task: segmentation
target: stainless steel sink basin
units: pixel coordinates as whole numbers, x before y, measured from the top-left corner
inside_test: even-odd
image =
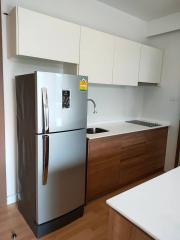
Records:
[[[89,134],[93,134],[100,133],[107,132],[109,131],[101,128],[87,128],[87,133]]]

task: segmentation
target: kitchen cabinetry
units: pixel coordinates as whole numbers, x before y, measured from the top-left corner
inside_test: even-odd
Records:
[[[113,191],[130,183],[134,181],[139,180],[147,176],[155,173],[159,171],[163,171],[164,167],[165,155],[168,127],[163,128],[143,131],[141,132],[131,133],[102,138],[92,139],[88,140],[88,157],[87,180],[87,201],[89,201],[108,193]]]
[[[109,212],[109,229],[108,233],[109,239],[114,240],[122,239],[123,240],[155,240],[148,235],[148,234],[141,230],[141,229],[131,222],[126,218],[110,207]]]
[[[139,82],[148,83],[160,83],[161,79],[162,64],[163,56],[162,50],[152,47],[144,45],[142,45],[141,54],[140,66],[139,73]]]
[[[107,84],[122,85],[137,86],[138,82],[147,83],[160,83],[162,63],[162,51],[158,49],[125,39],[89,28],[78,25],[39,13],[19,7],[15,7],[11,12],[8,18],[9,26],[9,56],[14,56],[19,55],[46,59],[70,63],[79,64],[79,75],[87,75],[90,83]]]
[[[9,16],[10,38],[10,56],[19,55],[48,59],[53,60],[79,64],[79,52],[80,30],[80,26],[75,24],[70,23],[65,21],[32,11],[20,7],[16,7],[18,8],[13,9]]]
[[[138,82],[147,83],[160,83],[162,63],[162,51],[156,48],[151,47],[132,41],[118,37],[105,33],[88,28],[85,27],[81,27],[80,55],[79,75],[88,75],[90,83],[106,84],[121,85],[134,86],[138,86]]]
[[[79,74],[82,75],[87,75],[90,83],[112,84],[113,59],[114,55],[114,38],[112,35],[98,31],[85,27],[81,27],[81,31],[80,52],[80,57]]]
[[[138,85],[138,81],[139,67],[141,48],[141,44],[125,39],[116,37],[115,37],[115,51],[114,56],[113,77],[113,84],[123,85],[136,86]]]

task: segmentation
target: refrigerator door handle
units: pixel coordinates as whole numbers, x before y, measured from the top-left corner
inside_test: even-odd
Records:
[[[49,133],[49,112],[48,101],[47,88],[43,88],[41,89],[42,91],[42,100],[43,116],[43,129],[44,133]]]
[[[48,175],[49,159],[49,137],[50,136],[46,135],[41,136],[43,137],[43,171],[42,184],[45,185],[47,184]]]

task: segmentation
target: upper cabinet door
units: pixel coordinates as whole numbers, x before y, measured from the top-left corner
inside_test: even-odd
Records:
[[[81,31],[80,52],[80,59],[79,74],[82,75],[87,75],[90,83],[95,83],[112,84],[112,74],[113,66],[114,44],[114,38],[112,35],[97,31],[89,28],[83,27],[81,27]]]
[[[79,64],[79,52],[80,30],[80,26],[65,21],[32,11],[22,8],[18,7],[15,12],[16,22],[16,54],[19,55],[41,58],[59,61]],[[13,19],[13,12],[12,17]]]
[[[162,63],[163,58],[163,54],[162,50],[152,47],[144,45],[143,44],[141,51],[140,71],[139,74],[139,82],[152,83],[160,83],[161,79]]]
[[[116,37],[115,40],[115,53],[114,58],[113,79],[113,83],[115,84],[122,85],[137,86],[138,84],[139,64],[140,60],[141,44],[125,39]]]

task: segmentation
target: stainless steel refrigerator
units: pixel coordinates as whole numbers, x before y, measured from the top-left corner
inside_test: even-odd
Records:
[[[87,77],[52,73],[42,72],[36,72],[31,74],[16,76],[17,119],[18,151],[18,208],[38,238],[64,225],[81,216],[82,216],[85,199],[86,167],[86,139],[87,105]]]

